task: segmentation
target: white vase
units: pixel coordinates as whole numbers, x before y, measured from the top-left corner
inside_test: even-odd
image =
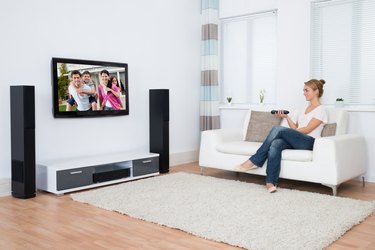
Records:
[[[344,106],[344,101],[336,101],[336,107],[339,108],[343,108]]]

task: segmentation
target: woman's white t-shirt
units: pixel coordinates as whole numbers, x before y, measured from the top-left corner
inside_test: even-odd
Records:
[[[321,133],[325,124],[328,122],[328,115],[326,110],[324,106],[320,105],[308,113],[306,114],[305,115],[306,108],[298,112],[297,121],[298,128],[305,127],[306,127],[313,118],[314,118],[319,120],[323,122],[316,128],[307,135],[317,138],[321,137]]]

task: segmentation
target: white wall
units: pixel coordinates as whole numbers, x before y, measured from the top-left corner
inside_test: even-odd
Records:
[[[148,92],[150,88],[170,88],[170,154],[197,151],[199,144],[199,96],[200,74],[200,0],[194,0],[82,0],[78,1],[72,0],[59,1],[55,0],[3,0],[0,9],[0,28],[1,32],[0,47],[0,104],[2,111],[0,122],[0,178],[10,178],[10,111],[9,85],[36,85],[36,155],[37,161],[111,152],[123,150],[141,149],[148,150],[149,145]],[[51,57],[57,57],[122,62],[129,63],[129,94],[130,116],[83,119],[54,119],[52,114]]]
[[[225,0],[220,0],[220,18],[247,14],[274,9],[278,9],[278,61],[277,84],[277,99],[276,108],[292,109],[305,104],[305,100],[302,94],[303,83],[310,78],[310,6],[311,0]],[[375,112],[355,111],[349,108],[350,112],[349,133],[360,134],[364,135],[366,139],[368,151],[368,171],[366,175],[367,180],[375,183],[375,155],[370,152],[375,152],[375,131],[373,127],[375,123]],[[247,112],[243,109],[237,109],[233,107],[229,109],[221,109],[222,127],[242,127],[243,117]],[[375,106],[369,109],[375,111]]]

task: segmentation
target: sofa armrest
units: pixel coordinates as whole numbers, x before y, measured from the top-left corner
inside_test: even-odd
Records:
[[[337,183],[328,183],[331,184],[338,184],[364,174],[367,168],[367,155],[366,144],[364,136],[351,134],[347,134],[343,135],[339,135],[335,136],[318,138],[315,140],[313,152],[313,163],[318,167],[322,167],[322,174],[333,175],[337,181]]]
[[[201,163],[210,162],[210,158],[215,157],[215,153],[217,153],[217,148],[216,150],[217,145],[221,144],[222,143],[236,141],[241,141],[242,139],[242,133],[243,133],[241,128],[236,128],[232,129],[221,129],[202,131],[201,134],[201,140],[199,158],[199,162]]]

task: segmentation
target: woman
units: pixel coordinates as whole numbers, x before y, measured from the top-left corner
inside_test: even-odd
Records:
[[[312,150],[316,138],[320,137],[321,132],[325,123],[327,123],[328,119],[327,113],[324,107],[320,102],[320,97],[324,94],[323,85],[325,84],[325,80],[320,80],[312,79],[305,83],[303,91],[304,91],[304,95],[309,104],[303,111],[299,112],[296,122],[291,119],[288,115],[283,114],[283,110],[279,110],[276,115],[286,119],[290,128],[279,126],[273,127],[264,142],[254,155],[240,165],[236,170],[246,172],[262,166],[268,158],[266,174],[266,187],[270,193],[275,192],[280,172],[281,158],[281,154],[284,149],[295,149]]]
[[[113,76],[111,76],[109,80],[110,84],[111,82],[113,86],[114,85],[120,89],[121,92],[121,87],[120,87],[118,82],[117,77]]]
[[[120,110],[122,106],[121,104],[120,97],[120,89],[109,81],[109,72],[106,70],[102,70],[100,73],[101,80],[100,84],[98,88],[99,92],[99,97],[100,109],[103,110]]]
[[[111,75],[109,82],[112,83],[112,87],[114,85],[119,89],[119,93],[118,102],[120,103],[121,107],[122,108],[123,108],[123,104],[122,104],[120,96],[123,91],[122,87],[120,83],[117,78],[118,77],[112,76]]]

